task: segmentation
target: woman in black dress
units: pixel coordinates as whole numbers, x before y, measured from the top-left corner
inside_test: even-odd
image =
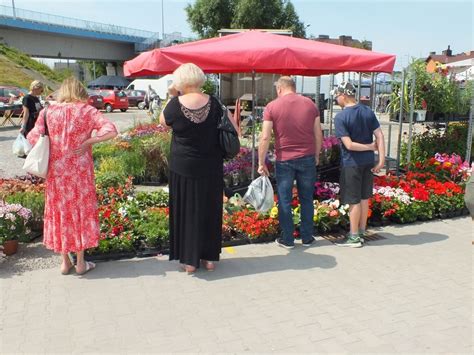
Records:
[[[202,264],[209,271],[214,270],[214,262],[219,260],[222,236],[223,182],[223,154],[218,142],[217,124],[222,112],[220,105],[214,97],[202,93],[201,89],[206,79],[201,69],[192,63],[180,65],[174,73],[174,85],[181,95],[170,100],[160,117],[160,123],[172,129],[171,155],[169,165],[169,186],[170,228],[169,232],[170,246],[170,260],[180,260],[186,272],[193,273]]]
[[[42,108],[40,101],[38,97],[42,94],[44,90],[44,86],[42,82],[35,80],[30,85],[30,92],[26,95],[24,97],[22,101],[23,110],[22,121],[22,125],[19,131],[26,137],[30,131],[34,128],[39,112]]]

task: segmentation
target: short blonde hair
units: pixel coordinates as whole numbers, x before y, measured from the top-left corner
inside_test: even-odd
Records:
[[[182,91],[183,88],[188,87],[197,88],[201,88],[206,80],[205,75],[201,68],[196,65],[192,63],[183,64],[176,69],[173,74],[174,78],[173,84],[178,90]]]
[[[88,97],[87,91],[81,82],[74,77],[70,77],[65,79],[62,84],[59,90],[58,89],[58,94],[57,101],[61,103],[62,102],[68,102],[87,101]]]
[[[30,85],[29,89],[31,90],[29,91],[32,91],[36,89],[44,89],[44,85],[41,81],[37,80],[34,80]]]
[[[278,86],[283,88],[290,89],[293,91],[296,91],[296,84],[293,78],[289,76],[281,76],[275,84],[278,88]]]

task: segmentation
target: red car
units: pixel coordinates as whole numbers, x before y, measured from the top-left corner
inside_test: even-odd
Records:
[[[120,111],[125,112],[129,109],[129,102],[127,96],[124,91],[103,89],[99,89],[94,91],[95,94],[103,97],[105,111],[109,113],[116,109],[120,109]]]

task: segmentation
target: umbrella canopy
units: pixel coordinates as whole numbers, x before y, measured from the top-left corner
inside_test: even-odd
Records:
[[[197,65],[207,73],[234,73],[252,72],[282,74],[290,75],[295,74],[312,76],[349,71],[370,72],[392,72],[395,61],[395,55],[382,54],[366,50],[337,45],[252,30],[231,35],[187,43],[170,47],[148,51],[125,63],[124,72],[126,76],[133,77],[171,73],[181,64],[191,62]]]
[[[110,88],[123,88],[129,85],[130,81],[126,78],[121,76],[116,76],[104,75],[88,83],[89,88],[93,87]]]

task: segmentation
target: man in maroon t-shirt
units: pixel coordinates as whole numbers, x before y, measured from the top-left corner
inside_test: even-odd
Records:
[[[276,165],[276,173],[279,215],[279,220],[282,231],[282,237],[276,240],[277,244],[288,249],[294,248],[294,228],[291,205],[294,180],[296,180],[297,189],[301,207],[301,222],[300,232],[303,245],[308,247],[314,242],[313,231],[313,218],[314,214],[313,199],[314,184],[316,179],[316,167],[323,139],[318,108],[310,99],[297,94],[295,82],[291,77],[283,76],[276,83],[278,98],[269,103],[266,107],[264,113],[262,133],[260,137],[258,156],[259,160],[258,172],[262,175],[269,175],[268,170],[265,164],[265,160],[273,130],[275,137]]]

